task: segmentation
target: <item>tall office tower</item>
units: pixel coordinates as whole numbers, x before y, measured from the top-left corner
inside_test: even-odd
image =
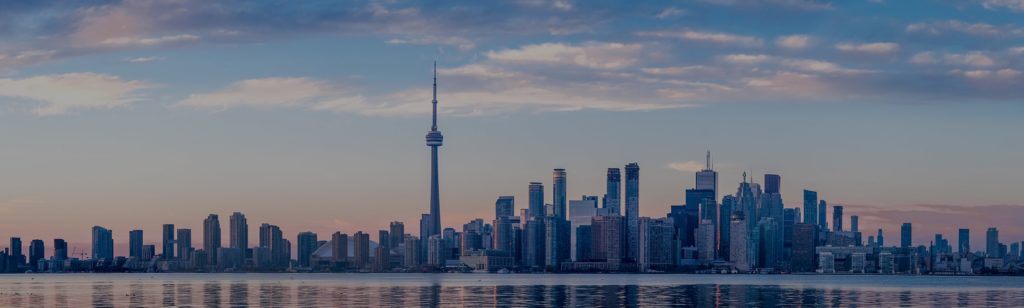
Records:
[[[523,258],[525,267],[543,267],[545,259],[545,226],[543,218],[532,218],[525,224],[525,239],[523,242],[523,250],[524,254]]]
[[[260,226],[260,247],[269,249],[270,255],[270,261],[273,267],[283,268],[287,266],[290,260],[290,253],[287,241],[283,236],[283,233],[278,226],[265,223]]]
[[[114,257],[114,252],[112,231],[100,226],[94,226],[92,229],[92,260],[105,260],[112,261]],[[20,255],[20,240],[19,240],[17,253],[12,252],[12,256]]]
[[[506,217],[515,215],[514,208],[514,196],[499,196],[495,203],[495,218]]]
[[[991,258],[996,258],[1000,256],[999,249],[1000,242],[999,241],[999,236],[997,228],[991,227],[986,230],[986,257]]]
[[[910,248],[912,245],[912,224],[908,222],[904,222],[901,227],[901,248]]]
[[[553,170],[553,196],[554,216],[564,219],[567,217],[566,177],[566,173],[565,169],[558,168]]]
[[[132,257],[141,260],[142,256],[144,242],[143,237],[143,230],[129,230],[129,257]]]
[[[569,241],[571,237],[570,230],[568,221],[563,218],[556,216],[552,216],[544,218],[544,265],[556,271],[560,270],[560,265],[565,262],[571,261],[571,249]]]
[[[544,191],[543,184],[539,182],[530,182],[529,185],[528,195],[529,197],[529,214],[531,219],[539,219],[545,217],[544,204]]]
[[[717,247],[718,239],[718,210],[714,200],[715,191],[708,189],[686,189],[685,195],[686,208],[692,211],[696,210],[697,214],[697,218],[693,222],[694,229],[691,231],[696,232],[696,228],[699,228],[700,221],[706,219],[710,220],[712,225],[715,226],[713,234],[715,239],[714,246]],[[694,242],[698,238],[694,232]]]
[[[622,215],[621,208],[621,174],[619,168],[608,168],[607,172],[606,187],[606,193],[604,197],[604,202],[603,207],[608,208],[611,215]]]
[[[394,221],[389,224],[389,229],[390,241],[389,239],[390,248],[397,248],[400,244],[404,243],[405,234],[404,229],[404,225],[402,222]]]
[[[698,260],[702,261],[702,263],[708,263],[715,260],[715,224],[709,219],[701,219],[696,232],[696,244],[698,255]]]
[[[419,248],[419,240],[415,237],[409,236],[404,238],[404,244],[403,261],[402,266],[409,268],[415,268],[420,266],[420,262],[417,256],[420,255]]]
[[[615,263],[619,262],[623,259],[624,245],[623,237],[625,238],[623,217],[615,215],[613,216],[594,216],[591,225],[591,257],[596,260]]]
[[[719,257],[727,261],[731,258],[730,248],[731,246],[731,216],[734,211],[735,201],[735,196],[724,196],[719,208],[718,235],[719,233],[718,245]]]
[[[150,261],[154,258],[156,253],[156,249],[155,245],[149,244],[151,245],[143,245],[141,261]]]
[[[438,267],[444,265],[447,255],[448,248],[445,241],[441,235],[432,235],[427,241],[428,245],[426,255],[426,261],[428,265]]]
[[[370,261],[369,254],[370,249],[369,246],[370,242],[369,238],[369,234],[358,231],[353,236],[354,246],[353,244],[354,251],[353,266],[358,269],[364,268],[368,266]]]
[[[235,212],[229,217],[230,237],[230,248],[238,249],[242,254],[244,259],[245,250],[249,248],[248,239],[248,226],[246,216],[239,212]]]
[[[392,247],[392,245],[390,239],[390,235],[388,230],[379,230],[378,233],[378,247],[382,247],[386,250],[384,251],[389,251]]]
[[[13,268],[15,271],[26,262],[22,251],[23,247],[20,237],[10,237],[10,253],[8,256],[9,260],[9,264],[13,264]],[[12,269],[9,266],[9,270]]]
[[[317,248],[317,234],[310,231],[297,233],[297,262],[299,267],[307,268],[311,267],[311,258],[314,252]]]
[[[759,267],[764,268],[779,268],[781,265],[783,245],[783,238],[778,221],[771,217],[763,217],[758,224],[758,232],[759,236],[757,240],[758,254],[757,258]]]
[[[630,163],[625,166],[625,175],[626,179],[625,190],[625,198],[627,233],[627,250],[626,257],[632,260],[636,260],[638,251],[639,211],[639,168],[638,163]]]
[[[347,262],[348,254],[348,235],[340,232],[336,232],[331,236],[332,257],[332,261],[337,262]],[[418,243],[413,242],[413,244],[411,245],[407,243],[406,245],[415,246],[418,246]],[[416,254],[410,257],[416,258]],[[413,236],[409,238],[415,239]]]
[[[764,174],[765,189],[764,193],[767,194],[782,193],[780,192],[781,186],[781,176],[776,174]]]
[[[640,221],[640,230],[639,239],[640,247],[637,261],[639,270],[642,272],[654,269],[670,269],[675,262],[673,259],[675,246],[674,245],[674,228],[671,221],[667,218],[654,219],[656,218],[643,217]]]
[[[420,245],[420,254],[421,252],[420,260],[424,260],[426,257],[426,253],[428,250],[428,243],[430,236],[430,225],[431,221],[430,214],[421,214],[421,218],[419,222],[420,229],[419,233],[420,237],[419,238],[421,242]]]
[[[819,230],[825,231],[828,230],[828,224],[826,219],[827,215],[827,204],[825,200],[820,200],[818,207],[818,217],[817,219],[819,227]]]
[[[29,267],[35,269],[39,269],[39,260],[45,260],[45,251],[44,242],[39,239],[34,239],[30,242],[29,251]]]
[[[851,215],[850,220],[851,218],[851,229],[850,231],[855,233],[859,232],[859,216],[857,215]]]
[[[175,243],[176,245],[178,258],[183,261],[190,261],[191,255],[193,249],[191,239],[191,229],[183,228],[177,230],[177,235]]]
[[[706,165],[703,170],[696,172],[695,188],[699,190],[712,190],[712,197],[717,203],[718,183],[718,176],[717,172],[713,170],[710,151],[708,151],[706,158]]]
[[[751,269],[751,264],[747,264],[748,258],[748,239],[749,233],[747,227],[746,217],[742,211],[734,211],[731,216],[730,223],[730,236],[729,259],[734,265],[737,271],[746,272]]]
[[[162,258],[165,260],[169,260],[175,258],[174,248],[174,244],[175,226],[172,224],[164,224],[162,227]],[[182,257],[179,254],[178,257]]]
[[[493,221],[494,229],[494,250],[503,251],[513,253],[517,250],[515,246],[515,235],[514,233],[516,228],[520,223],[520,218],[515,216],[502,216]]]
[[[437,123],[437,88],[436,65],[435,62],[434,73],[432,108],[432,124],[431,129],[426,136],[426,144],[431,150],[431,188],[428,230],[425,236],[421,234],[421,238],[426,238],[431,235],[441,234],[439,187],[438,164],[438,147],[442,146],[443,140],[443,134],[438,130]]]
[[[803,223],[808,224],[814,225],[818,225],[817,218],[817,205],[818,201],[817,192],[805,189],[803,193]]]
[[[877,232],[876,240],[878,248],[879,247],[885,247],[884,244],[883,230],[882,229],[878,229]]]
[[[759,216],[757,212],[757,208],[759,203],[758,199],[759,195],[755,190],[753,184],[747,181],[747,175],[745,171],[743,174],[743,180],[740,184],[735,195],[737,205],[735,210],[744,212],[744,217],[747,224],[747,230],[754,230]]]
[[[970,249],[970,230],[966,228],[960,228],[958,232],[958,254],[965,255],[971,252]]]
[[[816,263],[815,252],[818,232],[816,224],[808,223],[800,223],[793,226],[793,243],[791,263],[791,270],[794,272],[814,272]]]
[[[783,265],[788,268],[787,262],[791,259],[792,255],[793,233],[793,228],[794,224],[799,223],[799,211],[795,208],[785,208],[783,216],[783,258]]]
[[[843,206],[835,205],[833,207],[833,232],[843,232]]]
[[[69,251],[68,252],[67,242],[63,239],[58,238],[54,240],[54,250],[53,259],[59,261],[68,259]]]
[[[221,231],[218,214],[209,214],[207,218],[204,220],[203,243],[204,250],[207,254],[208,261],[207,264],[212,267],[217,266],[217,251],[222,247],[221,242]]]

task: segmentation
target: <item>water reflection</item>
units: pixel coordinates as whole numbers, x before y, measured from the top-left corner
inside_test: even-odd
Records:
[[[666,306],[732,307],[739,306],[946,306],[1024,306],[1024,289],[987,290],[983,288],[964,289],[950,288],[880,288],[793,286],[728,284],[640,285],[636,284],[608,285],[500,285],[460,284],[446,285],[443,281],[428,285],[411,285],[372,283],[351,283],[338,280],[248,280],[242,279],[220,280],[181,279],[175,280],[132,279],[113,279],[71,283],[62,281],[40,282],[0,281],[0,307],[89,307],[212,306],[246,307],[250,305],[315,307],[328,306],[378,306],[397,307],[420,306],[432,307],[449,306],[551,306],[555,307]],[[193,298],[202,299],[198,304]]]

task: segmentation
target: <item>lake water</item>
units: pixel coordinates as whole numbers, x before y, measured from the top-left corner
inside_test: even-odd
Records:
[[[1024,307],[1024,277],[843,276],[787,275],[717,275],[553,274],[251,274],[37,274],[33,275],[0,275],[0,307],[141,307],[164,306],[293,306],[312,307],[335,306],[545,306],[576,307],[631,306],[776,306],[780,305],[890,307],[897,306],[985,306]]]

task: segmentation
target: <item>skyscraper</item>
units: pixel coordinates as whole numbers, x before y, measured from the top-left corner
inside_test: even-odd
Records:
[[[639,213],[639,168],[638,163],[630,163],[625,166],[625,174],[626,178],[625,193],[626,216],[627,226],[627,250],[626,257],[632,260],[636,260],[638,251]]]
[[[143,230],[129,230],[129,256],[141,260],[142,256],[144,242],[143,237]]]
[[[206,252],[208,260],[207,264],[210,266],[217,266],[217,250],[222,247],[221,242],[221,231],[218,214],[210,214],[207,219],[204,220],[204,228],[203,232],[204,234],[203,243],[204,251]]]
[[[44,242],[39,239],[34,239],[30,242],[29,251],[29,267],[34,269],[38,269],[38,265],[39,261],[45,259],[45,251]]]
[[[970,230],[966,228],[961,228],[958,232],[958,253],[964,255],[971,252],[970,249]]]
[[[103,260],[112,261],[114,254],[113,240],[112,231],[100,226],[94,226],[92,229],[92,260]],[[17,254],[12,252],[12,256],[17,255],[20,255],[20,239],[19,241]]]
[[[591,223],[591,258],[602,261],[609,262],[619,262],[623,257],[623,252],[624,248],[622,245],[624,236],[623,227],[624,225],[622,216],[615,215],[613,216],[594,216]]]
[[[726,260],[731,260],[731,223],[732,225],[731,217],[734,212],[735,196],[724,196],[719,207],[719,219],[718,224],[719,228],[718,233],[719,235],[718,244],[719,258]]]
[[[165,260],[169,260],[175,258],[174,247],[174,242],[175,228],[174,224],[164,224],[162,228],[162,258]],[[182,256],[178,255],[180,257]]]
[[[248,239],[248,226],[246,216],[239,212],[235,212],[229,217],[230,237],[230,248],[238,249],[244,258],[245,250],[249,248]]]
[[[748,263],[748,238],[750,234],[747,228],[747,223],[743,211],[734,211],[731,216],[730,221],[730,236],[729,259],[734,265],[737,271],[746,272],[751,269],[751,264]]]
[[[495,218],[507,217],[515,215],[514,208],[514,196],[499,196],[495,203]]]
[[[781,176],[776,174],[765,174],[764,177],[765,189],[764,193],[767,194],[780,193],[781,183]]]
[[[818,221],[819,230],[828,230],[828,224],[826,219],[827,215],[827,204],[825,200],[819,200],[818,210],[817,214],[818,214],[817,222]]]
[[[564,219],[568,216],[566,211],[567,207],[566,184],[566,173],[565,169],[557,168],[553,170],[553,196],[554,216]]]
[[[857,215],[851,215],[850,220],[851,218],[851,229],[850,231],[855,233],[859,232],[859,216]]]
[[[817,205],[818,201],[817,192],[805,189],[803,192],[804,209],[803,214],[803,223],[808,224],[814,225],[818,225],[817,218]]]
[[[528,209],[529,207],[529,214],[531,219],[539,219],[545,217],[544,208],[544,191],[543,184],[539,182],[530,182],[528,190],[529,202]]]
[[[817,237],[818,233],[816,224],[809,223],[793,224],[793,243],[791,263],[791,268],[793,272],[814,272],[816,261],[815,258],[815,249],[817,241]]]
[[[621,199],[620,195],[621,191],[621,174],[619,168],[608,168],[607,172],[606,191],[604,198],[604,207],[609,209],[610,214],[615,215],[622,215],[621,208]]]
[[[290,252],[288,249],[286,241],[283,237],[283,233],[278,226],[265,223],[260,226],[259,232],[260,234],[260,247],[269,249],[270,261],[273,267],[286,267],[290,259]]]
[[[298,266],[306,268],[311,267],[311,258],[313,253],[317,248],[317,233],[309,231],[297,233],[297,260]]]
[[[986,257],[991,258],[996,258],[1000,257],[999,248],[1000,243],[999,240],[999,234],[998,229],[994,227],[989,227],[986,232]]]
[[[63,239],[58,238],[53,240],[54,246],[54,251],[53,258],[58,261],[64,260],[68,259],[68,252],[67,242]]]
[[[369,234],[358,231],[353,236],[354,246],[353,244],[354,251],[353,266],[358,269],[361,269],[369,265],[369,252],[370,250],[369,245],[370,241],[369,238]]]
[[[707,152],[705,169],[697,172],[696,171],[695,188],[699,190],[712,190],[712,198],[717,203],[718,187],[718,181],[717,172],[713,170],[710,151]]]
[[[833,205],[833,232],[843,232],[843,206],[837,205]]]
[[[437,89],[436,62],[434,65],[434,75],[432,109],[432,124],[431,129],[426,136],[426,144],[431,150],[431,189],[429,221],[426,235],[421,234],[421,238],[427,238],[431,235],[441,234],[439,186],[438,165],[438,148],[443,144],[443,134],[438,130],[437,123]]]
[[[394,221],[389,224],[389,235],[390,237],[389,242],[390,248],[395,248],[399,247],[399,244],[404,243],[405,234],[404,229],[404,224],[398,221]]]
[[[876,240],[878,248],[879,247],[885,247],[884,244],[885,243],[884,240],[883,231],[882,229],[878,229],[877,232]]]
[[[177,248],[177,255],[180,260],[187,261],[191,260],[191,254],[193,250],[191,239],[191,229],[183,228],[177,230],[177,235],[175,243]]]
[[[901,227],[901,248],[910,248],[912,245],[912,224],[908,222],[904,222]]]
[[[331,236],[332,257],[332,261],[337,262],[347,262],[348,254],[348,235],[340,232],[336,232]],[[412,246],[418,246],[418,242],[414,240],[411,244],[408,242],[405,244]],[[419,257],[413,254],[412,258],[417,258]],[[405,256],[408,258],[409,256]]]

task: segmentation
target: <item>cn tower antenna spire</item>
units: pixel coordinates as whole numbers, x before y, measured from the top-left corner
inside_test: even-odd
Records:
[[[436,62],[435,60],[433,71],[433,98],[432,103],[433,107],[432,126],[432,131],[437,131],[437,79]]]

